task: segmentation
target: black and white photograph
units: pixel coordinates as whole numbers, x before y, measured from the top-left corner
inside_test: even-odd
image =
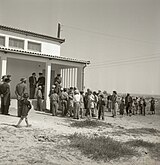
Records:
[[[160,0],[0,0],[0,165],[160,165]]]

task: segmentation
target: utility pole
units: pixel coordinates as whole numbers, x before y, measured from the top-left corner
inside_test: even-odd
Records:
[[[58,25],[58,29],[57,34],[57,38],[60,38],[61,24],[59,22]]]

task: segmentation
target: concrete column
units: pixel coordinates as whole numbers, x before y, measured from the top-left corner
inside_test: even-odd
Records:
[[[50,109],[50,103],[49,96],[48,96],[50,91],[51,79],[51,63],[52,62],[48,61],[46,63],[46,67],[45,82],[45,95],[46,105],[46,109]]]
[[[77,68],[77,87],[79,90],[83,90],[82,84],[83,86],[82,78],[83,80],[82,75],[82,73],[83,69],[84,68],[81,67]]]
[[[74,87],[77,87],[77,68],[74,68]]]
[[[3,55],[1,57],[1,65],[2,63],[1,68],[1,78],[2,76],[7,74],[7,57]]]

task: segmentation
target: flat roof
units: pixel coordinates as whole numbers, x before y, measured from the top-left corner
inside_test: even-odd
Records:
[[[46,58],[51,59],[59,60],[63,61],[67,61],[72,62],[84,64],[90,64],[90,61],[80,60],[76,60],[78,59],[71,58],[60,56],[55,56],[47,54],[44,54],[36,52],[32,52],[23,50],[15,49],[10,48],[0,47],[0,51],[3,52],[16,53],[20,54],[21,53],[25,55],[29,55],[33,56]]]
[[[30,36],[39,38],[53,41],[57,42],[61,44],[61,43],[65,42],[65,39],[56,38],[54,37],[43,34],[41,34],[25,30],[23,30],[16,28],[6,26],[2,25],[0,25],[0,30],[8,31],[20,34],[22,34]]]

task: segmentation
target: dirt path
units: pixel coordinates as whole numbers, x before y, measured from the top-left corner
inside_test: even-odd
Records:
[[[121,164],[128,165],[132,164],[149,165],[156,165],[160,164],[160,162],[151,158],[150,155],[145,155],[145,151],[146,150],[142,149],[142,157],[134,157],[130,160],[122,160],[106,162],[97,162],[86,157],[82,154],[79,150],[68,147],[68,145],[70,142],[66,137],[71,134],[78,133],[88,134],[88,135],[109,136],[119,141],[127,141],[133,139],[142,139],[153,143],[157,142],[160,143],[160,133],[152,133],[144,132],[142,128],[146,128],[155,129],[160,131],[160,116],[155,115],[124,117],[111,118],[110,113],[106,113],[105,123],[109,123],[109,127],[85,128],[80,128],[72,127],[71,124],[75,120],[67,118],[54,117],[49,114],[42,112],[37,112],[32,109],[29,115],[29,120],[32,125],[33,126],[29,128],[25,127],[25,123],[22,123],[22,128],[15,128],[13,125],[17,123],[18,119],[16,116],[16,111],[13,107],[10,112],[11,116],[0,115],[0,165],[18,165],[16,164],[23,165],[33,164],[42,165],[72,165],[82,164],[87,165],[94,164],[92,165],[104,164],[108,165],[113,164],[117,165]],[[135,131],[137,129],[141,129],[142,133]]]

